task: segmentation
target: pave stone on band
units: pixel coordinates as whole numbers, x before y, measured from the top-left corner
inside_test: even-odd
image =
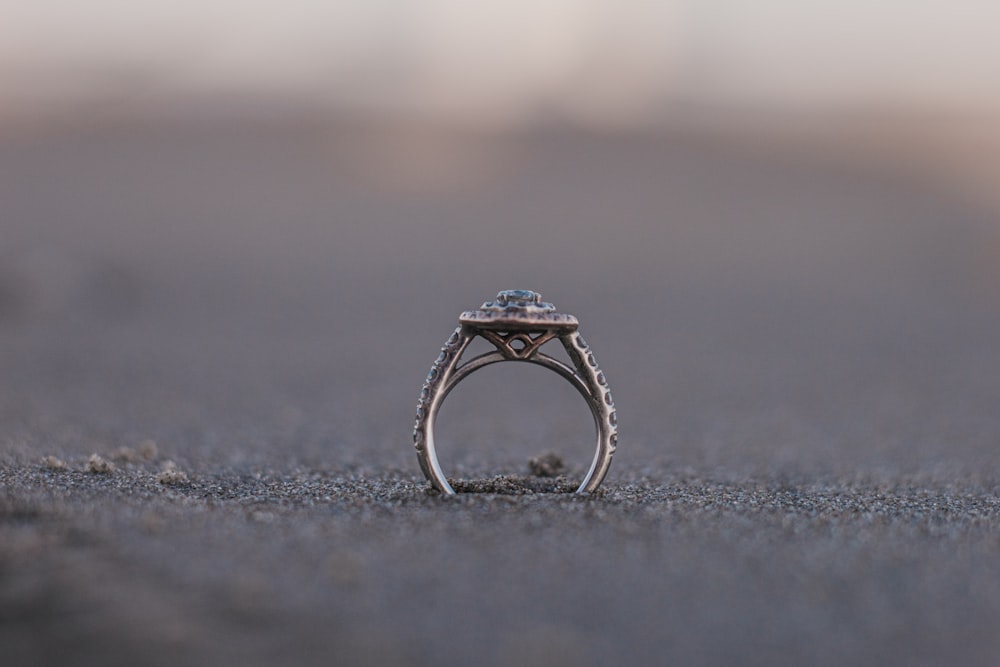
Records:
[[[595,420],[597,443],[594,459],[576,493],[587,493],[597,489],[606,475],[617,445],[617,415],[609,387],[589,346],[578,332],[579,322],[575,316],[556,312],[554,305],[542,301],[539,293],[527,290],[507,290],[499,293],[495,301],[484,303],[481,309],[463,312],[459,318],[460,325],[447,341],[433,365],[422,388],[417,410],[413,438],[420,467],[435,489],[447,495],[455,493],[439,465],[434,438],[434,426],[437,414],[444,400],[459,382],[476,370],[502,361],[521,361],[540,365],[556,372],[570,382],[585,399]],[[569,356],[573,367],[539,351],[542,346],[555,338],[559,339]],[[477,335],[497,348],[461,363],[463,353]]]

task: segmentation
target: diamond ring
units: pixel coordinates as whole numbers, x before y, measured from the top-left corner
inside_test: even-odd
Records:
[[[463,312],[459,318],[459,325],[447,341],[433,365],[422,388],[418,405],[413,437],[420,467],[435,489],[447,495],[456,493],[441,470],[435,447],[434,426],[437,414],[444,400],[459,382],[476,370],[503,361],[529,362],[553,370],[571,383],[584,398],[594,418],[597,432],[596,452],[590,468],[576,492],[583,493],[596,491],[606,475],[617,445],[617,413],[605,377],[588,345],[578,332],[579,322],[575,316],[556,312],[554,305],[542,301],[539,293],[526,290],[507,290],[499,293],[495,301],[484,303],[480,309]],[[468,360],[462,360],[463,353],[477,335],[492,344],[495,349]],[[540,351],[541,346],[557,338],[568,353],[571,366]]]

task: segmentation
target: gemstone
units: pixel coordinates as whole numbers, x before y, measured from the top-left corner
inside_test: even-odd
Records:
[[[541,294],[530,290],[504,290],[498,293],[496,301],[499,305],[504,306],[512,305],[524,307],[523,306],[540,304],[541,300]]]
[[[505,317],[518,317],[523,318],[526,314],[555,313],[555,305],[541,301],[541,294],[528,290],[505,290],[498,293],[494,301],[484,303],[480,311],[471,311],[461,316],[467,319],[490,319],[489,315],[483,313],[503,313]]]

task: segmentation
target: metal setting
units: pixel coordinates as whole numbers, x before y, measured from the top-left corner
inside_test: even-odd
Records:
[[[593,461],[577,492],[584,493],[596,490],[606,475],[617,445],[617,415],[609,387],[592,351],[577,330],[579,323],[575,316],[558,313],[552,304],[541,301],[541,294],[526,290],[507,290],[499,293],[495,301],[484,303],[481,309],[463,312],[459,318],[460,325],[446,342],[428,375],[420,394],[413,437],[420,467],[434,488],[447,495],[455,493],[439,466],[434,439],[434,426],[437,414],[444,400],[459,382],[476,370],[495,363],[506,361],[528,362],[549,368],[568,380],[585,399],[594,418],[597,432],[597,446]],[[462,354],[477,335],[491,343],[497,349],[462,362]],[[540,351],[543,345],[557,337],[572,360],[572,367]]]

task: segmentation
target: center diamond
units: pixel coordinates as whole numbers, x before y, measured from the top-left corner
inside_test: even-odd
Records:
[[[505,290],[498,293],[495,301],[484,303],[481,309],[489,311],[496,311],[529,310],[535,312],[555,312],[555,307],[550,303],[541,301],[541,294],[530,290]]]
[[[505,290],[499,292],[495,300],[484,303],[480,309],[463,312],[458,319],[461,323],[480,330],[487,329],[506,334],[521,332],[571,331],[576,329],[578,322],[574,316],[556,312],[555,305],[542,301],[541,294],[530,290]],[[521,340],[525,347],[534,349],[534,345],[528,340]],[[504,348],[513,353],[514,348]],[[501,342],[505,347],[507,342]]]

